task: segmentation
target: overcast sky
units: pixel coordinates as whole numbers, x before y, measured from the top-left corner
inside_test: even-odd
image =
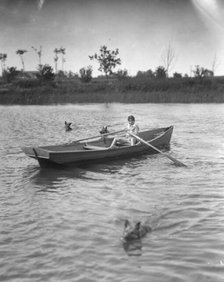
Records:
[[[15,66],[20,70],[22,66],[19,56],[15,54],[16,50],[23,49],[29,51],[24,56],[25,70],[36,70],[38,62],[37,56],[31,46],[38,48],[41,44],[43,49],[42,64],[47,63],[54,67],[54,49],[63,46],[66,50],[64,70],[78,72],[81,67],[93,65],[94,75],[100,74],[97,71],[97,64],[90,60],[88,56],[94,54],[102,45],[106,45],[111,49],[119,48],[122,64],[119,68],[128,70],[129,74],[134,75],[140,70],[145,71],[149,69],[155,70],[158,66],[163,64],[162,56],[170,44],[175,54],[175,61],[171,70],[170,75],[175,71],[190,74],[190,70],[196,65],[212,69],[213,61],[217,63],[215,69],[217,75],[224,75],[224,0],[219,0],[44,0],[0,0],[0,52],[8,55],[6,66]],[[61,65],[59,61],[59,70]]]

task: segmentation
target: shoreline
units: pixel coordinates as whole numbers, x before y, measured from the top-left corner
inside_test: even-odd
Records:
[[[177,79],[169,78],[160,80],[128,78],[120,80],[107,80],[101,81],[96,79],[89,83],[82,83],[77,80],[73,80],[57,81],[49,83],[40,83],[36,81],[25,80],[14,83],[0,85],[0,105],[41,105],[64,104],[87,103],[224,103],[224,78],[213,78],[187,78]]]

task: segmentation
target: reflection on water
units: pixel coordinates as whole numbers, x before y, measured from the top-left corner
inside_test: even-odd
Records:
[[[223,177],[224,161],[224,147],[223,143],[224,131],[224,105],[200,105],[144,104],[132,105],[108,104],[107,106],[101,105],[28,106],[0,107],[0,158],[0,182],[1,186],[0,201],[0,259],[1,281],[162,281],[211,281],[222,282],[224,275],[224,241],[223,237],[224,229],[224,181]],[[88,136],[94,136],[103,125],[113,125],[110,130],[118,130],[126,125],[126,118],[130,113],[135,115],[141,129],[175,125],[169,153],[175,158],[188,165],[188,167],[176,167],[170,160],[159,154],[138,157],[125,160],[120,160],[88,166],[41,170],[36,161],[25,156],[21,150],[23,146],[33,146],[66,143]],[[141,240],[121,242],[124,221],[126,220],[147,222],[153,231]],[[64,132],[64,120],[73,120],[74,131]],[[58,121],[52,124],[52,120]]]
[[[77,168],[56,169],[52,168],[42,169],[41,170],[39,166],[28,166],[24,171],[23,177],[26,179],[28,178],[31,182],[34,181],[37,183],[39,182],[42,183],[47,182],[60,181],[60,179],[69,178],[81,178],[85,179],[85,170]]]
[[[29,165],[24,169],[23,176],[24,181],[26,182],[28,181],[34,184],[39,186],[43,185],[48,187],[48,185],[50,189],[55,189],[55,183],[58,185],[64,181],[67,179],[75,179],[75,178],[83,180],[99,181],[101,178],[106,179],[108,174],[111,178],[111,175],[116,174],[126,167],[133,170],[141,166],[143,161],[154,157],[149,155],[147,156],[142,156],[134,158],[115,160],[109,161],[104,163],[100,163],[81,165],[77,167],[71,166],[56,168],[48,168],[42,169],[37,165]],[[133,171],[133,176],[135,173]]]

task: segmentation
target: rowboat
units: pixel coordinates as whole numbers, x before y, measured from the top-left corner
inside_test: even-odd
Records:
[[[141,142],[137,142],[135,145],[131,146],[129,142],[113,145],[114,133],[104,134],[100,136],[78,140],[70,143],[64,144],[35,147],[23,147],[22,150],[28,156],[37,160],[41,168],[44,168],[50,166],[64,166],[73,165],[77,166],[83,164],[87,165],[96,162],[103,162],[114,159],[118,159],[136,156],[143,154],[153,154],[158,153],[158,150],[169,149],[173,129],[173,126],[158,128],[139,132],[139,139],[146,141],[145,143]],[[147,146],[147,141],[152,147]]]

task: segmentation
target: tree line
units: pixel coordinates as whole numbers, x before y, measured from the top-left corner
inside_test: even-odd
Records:
[[[50,81],[54,80],[56,76],[66,76],[69,78],[79,78],[83,82],[90,82],[92,78],[92,66],[83,67],[79,70],[79,74],[70,72],[65,72],[64,69],[66,50],[63,46],[54,49],[54,70],[50,65],[46,64],[42,64],[42,45],[38,48],[33,46],[31,47],[37,55],[38,61],[37,73],[36,76],[41,80]],[[100,47],[99,51],[92,55],[89,55],[89,59],[92,61],[96,60],[99,66],[98,69],[107,78],[114,76],[118,78],[124,78],[129,76],[126,69],[122,70],[114,71],[117,66],[121,65],[121,59],[119,56],[119,49],[111,50],[105,45]],[[175,59],[175,53],[170,43],[162,56],[163,64],[162,66],[158,66],[154,71],[150,69],[146,71],[138,71],[135,77],[148,78],[157,78],[161,79],[169,77],[169,73],[172,65]],[[20,73],[25,74],[25,69],[24,54],[29,51],[23,49],[17,49],[16,53],[20,58],[22,66],[21,72],[14,67],[6,67],[7,54],[4,53],[0,53],[0,57],[2,72],[2,78],[8,82],[13,81]],[[214,71],[204,68],[198,65],[196,65],[192,71],[194,77],[209,77],[214,76]],[[182,75],[181,73],[175,72],[172,77],[177,78],[188,77],[188,74]],[[61,68],[62,69],[58,70],[58,63],[61,62]]]

